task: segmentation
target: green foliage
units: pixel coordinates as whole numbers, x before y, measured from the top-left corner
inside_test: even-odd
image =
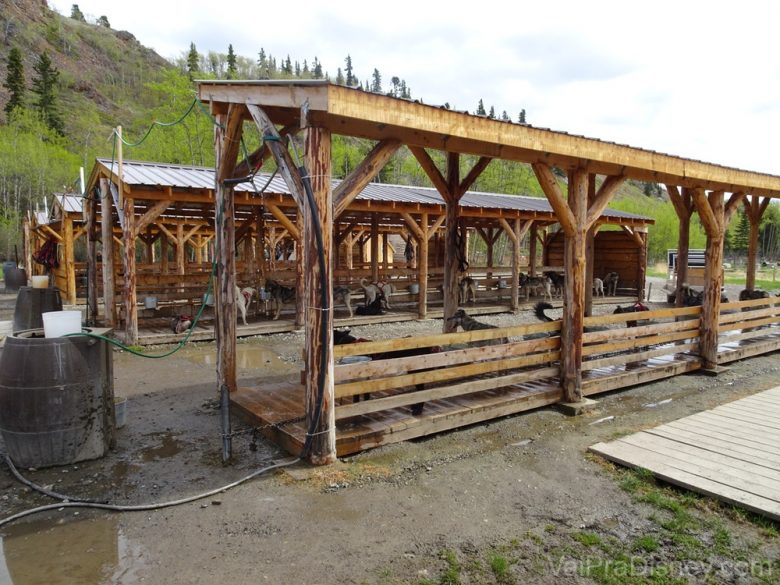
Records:
[[[35,73],[32,90],[37,96],[34,105],[48,126],[60,135],[64,135],[64,127],[57,99],[59,72],[52,62],[47,51],[43,51],[34,67]]]
[[[746,252],[748,248],[750,229],[749,219],[744,211],[741,209],[737,213],[739,217],[731,237],[731,249],[737,252]]]
[[[236,56],[234,52],[232,44],[229,44],[227,58],[227,79],[235,79],[237,71],[237,63]]]
[[[79,4],[73,4],[71,9],[71,13],[70,18],[71,18],[80,22],[86,22],[86,20],[78,5]]]
[[[595,546],[601,544],[601,538],[597,534],[590,532],[579,532],[572,535],[575,540],[586,546]]]
[[[483,116],[487,115],[484,104],[482,99],[480,99],[478,103],[478,105],[475,114]]]
[[[194,42],[191,42],[190,47],[187,58],[187,70],[189,77],[190,81],[193,81],[196,75],[200,69],[200,57]]]
[[[345,75],[346,73],[345,83],[347,86],[352,87],[357,85],[357,80],[353,72],[353,68],[351,56],[347,55],[345,59]]]
[[[18,47],[13,47],[9,53],[6,77],[4,85],[9,92],[9,99],[5,106],[5,111],[9,116],[15,108],[24,107],[24,97],[26,89],[24,74],[24,70],[21,52]]]
[[[106,15],[102,15],[97,19],[97,24],[102,27],[110,29],[111,27],[108,19]]]

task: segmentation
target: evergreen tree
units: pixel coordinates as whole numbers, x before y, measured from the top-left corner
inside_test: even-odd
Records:
[[[98,18],[97,23],[98,25],[110,29],[111,27],[107,17],[108,16],[102,15]]]
[[[84,15],[79,8],[78,4],[73,4],[72,6],[70,18],[82,22],[86,22]]]
[[[345,83],[345,79],[343,74],[341,68],[338,68],[337,71],[336,81],[335,83],[339,85],[344,85]]]
[[[320,79],[324,78],[322,66],[317,57],[315,56],[314,60],[313,73],[313,77],[316,79]]]
[[[307,78],[310,77],[310,72],[307,60],[305,59],[304,58],[303,64],[302,75]]]
[[[357,85],[357,80],[353,73],[353,69],[351,57],[352,56],[348,55],[345,60],[346,65],[345,69],[346,77],[345,81],[346,85],[351,87]]]
[[[488,116],[491,119],[495,119],[496,115],[494,106],[491,106],[489,111]]]
[[[25,84],[23,63],[21,52],[17,47],[13,47],[9,53],[7,65],[7,70],[6,79],[3,85],[9,90],[9,99],[5,106],[5,111],[9,116],[15,108],[24,106],[24,96],[26,88]]]
[[[748,218],[745,212],[741,208],[738,212],[739,216],[739,220],[735,229],[732,241],[732,249],[737,252],[745,252],[748,250],[750,227]]]
[[[288,55],[282,66],[282,72],[289,75],[292,75],[293,71],[292,67],[292,63],[289,54]]]
[[[480,99],[478,105],[476,112],[476,115],[486,116],[487,114],[486,110],[485,109],[484,104],[482,99]]]
[[[237,63],[236,56],[234,52],[232,44],[229,44],[227,58],[227,79],[235,79],[237,71]]]
[[[257,67],[262,71],[267,68],[267,59],[266,54],[262,46],[258,54]]]
[[[382,93],[381,77],[380,72],[375,68],[373,72],[373,80],[371,86],[371,91],[377,93]]]
[[[301,75],[301,68],[299,63],[296,59],[294,67],[294,73],[296,77],[300,77]]]
[[[195,45],[192,41],[187,58],[187,67],[189,78],[193,82],[196,73],[199,72],[199,67],[200,57]]]
[[[507,122],[505,121],[510,121],[509,115],[508,114],[506,110],[503,110],[501,116],[501,120]]]
[[[400,93],[400,81],[399,77],[395,76],[394,75],[391,79],[392,88],[391,92],[390,92],[392,96],[397,97],[399,97]]]
[[[37,96],[34,104],[47,126],[59,134],[64,135],[63,123],[56,99],[57,86],[60,74],[45,50],[40,56],[38,61],[34,66],[35,75],[32,81],[32,90]]]
[[[405,81],[406,80],[401,80],[400,87],[400,97],[406,99],[411,99],[411,93]]]
[[[521,124],[526,124],[526,113],[525,109],[522,109],[519,115],[518,122]]]

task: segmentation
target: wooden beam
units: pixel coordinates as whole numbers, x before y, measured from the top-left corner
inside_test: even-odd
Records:
[[[175,245],[177,244],[177,236],[167,228],[164,224],[160,223],[155,224],[158,228],[166,237],[169,242]]]
[[[725,225],[727,226],[737,209],[739,208],[740,204],[746,200],[746,194],[743,192],[738,192],[733,194],[726,203],[725,207],[724,216]]]
[[[124,278],[123,296],[125,319],[125,343],[129,345],[137,345],[138,337],[138,321],[136,287],[136,266],[135,233],[134,222],[135,218],[134,207],[134,199],[128,195],[124,195],[122,208],[124,217],[124,225],[122,231]]]
[[[94,191],[86,193],[83,202],[86,221],[85,224],[87,239],[87,325],[96,326],[98,316],[97,281],[97,272],[96,243],[98,239],[96,229],[96,204],[95,199],[97,195]]]
[[[258,106],[251,104],[246,105],[255,123],[263,135],[263,139],[270,150],[276,162],[279,171],[299,209],[303,209],[305,196],[303,182],[288,150],[283,144],[282,139],[268,115]]]
[[[459,185],[459,198],[468,190],[487,167],[494,158],[488,157],[481,157],[475,164],[464,180]]]
[[[312,127],[305,130],[305,161],[310,178],[314,209],[307,205],[301,250],[305,261],[306,316],[305,321],[305,395],[306,427],[313,433],[308,437],[309,449],[307,455],[310,463],[317,465],[329,464],[336,460],[336,435],[334,393],[334,365],[332,328],[333,324],[332,297],[332,246],[333,204],[331,186],[331,133],[321,128]],[[315,218],[320,223],[321,237],[319,244],[315,235]],[[328,331],[327,338],[323,341],[321,333],[323,327]],[[325,261],[322,266],[318,261],[320,253],[324,255]]]
[[[541,163],[534,163],[532,167],[540,185],[554,211],[563,230],[566,235],[574,234],[575,229],[575,223],[573,214],[562,194],[561,190],[549,166]]]
[[[703,190],[693,194],[701,215],[701,209],[706,206],[708,219],[714,226],[713,230],[707,232],[707,246],[705,254],[705,270],[699,346],[704,368],[713,369],[717,367],[721,289],[723,282],[723,259],[725,232],[723,225],[724,221],[724,191],[713,191],[708,199],[703,197]]]
[[[360,163],[338,186],[333,192],[334,210],[334,215],[337,219],[350,204],[376,176],[401,146],[401,142],[393,139],[388,139],[379,142]]]
[[[709,201],[703,189],[696,189],[690,190],[703,227],[708,236],[716,235],[720,229],[716,218]]]
[[[418,241],[421,241],[427,237],[427,234],[424,235],[423,228],[427,230],[427,226],[423,226],[422,230],[417,224],[417,223],[409,213],[403,212],[400,214],[410,231]]]
[[[644,240],[639,232],[637,232],[626,226],[621,226],[622,230],[631,237],[634,242],[639,246],[643,245]]]
[[[425,149],[420,147],[409,146],[409,149],[415,157],[423,170],[429,178],[439,193],[449,193],[449,188],[442,174],[439,170],[435,163]]]
[[[250,154],[235,167],[233,174],[233,178],[237,179],[245,177],[260,169],[271,154],[266,144],[264,142],[260,147]],[[296,134],[300,129],[300,124],[295,123],[284,126],[279,132],[280,137],[284,137]]]
[[[301,237],[300,233],[296,226],[292,222],[277,206],[270,204],[266,206],[269,211],[274,217],[290,235],[295,241],[300,241]]]
[[[170,202],[162,200],[156,203],[151,207],[140,217],[136,220],[135,231],[135,235],[137,238],[146,227],[150,225],[170,206]]]
[[[115,328],[117,324],[115,297],[115,277],[114,250],[112,233],[113,221],[112,210],[113,204],[108,184],[108,179],[102,177],[99,181],[100,189],[101,213],[101,249],[103,281],[104,322],[106,327]]]
[[[586,223],[588,227],[593,226],[600,217],[617,190],[625,181],[625,176],[609,176],[604,181],[596,194],[594,199],[589,205]]]

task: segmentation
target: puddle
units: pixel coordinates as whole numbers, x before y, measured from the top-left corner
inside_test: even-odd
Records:
[[[184,448],[181,442],[178,441],[173,434],[167,433],[152,436],[161,438],[162,444],[151,447],[147,447],[141,451],[141,457],[144,462],[149,462],[172,457],[181,452]]]
[[[291,370],[290,364],[281,360],[276,352],[263,346],[243,344],[238,344],[236,348],[236,363],[238,369],[259,369],[268,371],[272,373],[285,373]],[[205,347],[186,350],[181,357],[199,365],[216,367],[217,363],[216,347]]]
[[[143,554],[140,546],[132,542],[124,536],[115,515],[75,521],[44,520],[18,523],[4,528],[0,542],[0,583],[11,585],[61,585],[79,583],[92,585],[117,583],[132,584],[142,582],[138,572],[144,568]]]

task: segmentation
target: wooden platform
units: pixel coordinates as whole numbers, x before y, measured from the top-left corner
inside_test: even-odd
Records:
[[[780,522],[780,386],[761,393],[645,431],[610,442],[593,445],[590,450],[622,465],[650,470],[656,477],[682,487],[736,504]]]

